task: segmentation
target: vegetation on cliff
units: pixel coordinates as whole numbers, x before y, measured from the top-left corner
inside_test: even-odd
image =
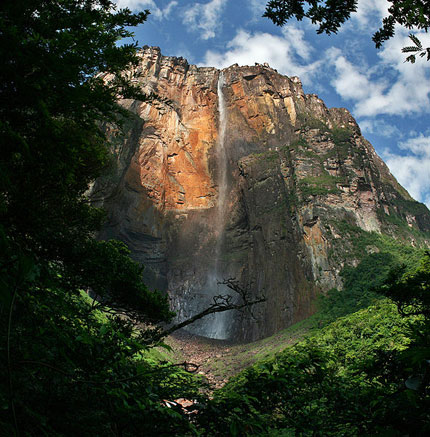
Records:
[[[429,364],[430,342],[429,305],[430,267],[430,254],[427,253],[418,268],[412,273],[406,274],[404,269],[393,271],[379,291],[395,300],[397,307],[390,300],[384,299],[364,309],[339,319],[273,358],[260,362],[241,373],[215,394],[200,418],[210,435],[268,435],[272,436],[319,435],[329,436],[390,435],[427,435],[430,429],[430,368]]]
[[[427,253],[419,267],[392,269],[386,282],[381,279],[398,258],[413,263],[417,255],[410,249],[401,250],[375,237],[371,242],[380,252],[364,257],[357,267],[345,267],[345,294],[333,291],[322,303],[326,319],[320,319],[325,328],[276,357],[254,365],[209,399],[202,381],[176,363],[170,363],[150,351],[155,344],[165,348],[157,324],[172,320],[166,297],[148,289],[141,281],[141,267],[130,259],[128,249],[118,241],[97,241],[94,237],[104,213],[88,205],[85,193],[89,185],[109,164],[109,147],[101,126],[103,122],[116,123],[125,112],[117,105],[117,97],[144,98],[121,74],[122,69],[137,62],[134,45],[116,46],[116,39],[132,36],[126,28],[144,22],[148,13],[133,14],[127,10],[116,11],[109,0],[4,1],[0,5],[0,98],[0,133],[3,143],[0,165],[0,405],[0,429],[3,435],[113,435],[120,436],[151,435],[356,435],[389,431],[393,435],[428,434],[429,413],[430,257]],[[182,397],[196,402],[189,410],[167,402]],[[400,311],[388,300],[379,300],[368,289],[371,284],[394,301]],[[114,81],[104,82],[95,73],[102,70],[111,73]],[[368,245],[360,233],[356,250]],[[346,315],[371,303],[375,305]]]

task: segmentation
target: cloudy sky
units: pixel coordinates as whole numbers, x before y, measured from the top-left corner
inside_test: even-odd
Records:
[[[387,0],[359,0],[359,9],[337,35],[317,35],[314,26],[308,22],[292,21],[282,28],[275,26],[270,20],[261,17],[265,8],[266,0],[116,0],[119,7],[128,7],[133,10],[149,9],[151,14],[145,24],[135,29],[135,38],[140,45],[158,45],[164,55],[185,57],[190,63],[221,68],[237,63],[243,65],[267,62],[281,73],[290,76],[299,76],[303,83],[305,92],[318,94],[329,107],[346,107],[358,121],[364,135],[374,146],[401,184],[406,187],[412,196],[430,206],[430,127],[429,123],[430,103],[430,62],[419,59],[416,64],[405,63],[401,48],[410,44],[407,31],[399,27],[394,38],[385,43],[382,49],[376,50],[371,38],[387,11]],[[430,34],[418,35],[425,47],[430,46]]]

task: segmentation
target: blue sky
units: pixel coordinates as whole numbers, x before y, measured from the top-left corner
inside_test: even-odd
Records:
[[[149,9],[151,14],[145,24],[135,29],[135,38],[140,45],[158,45],[164,55],[185,57],[192,64],[223,68],[235,63],[242,65],[267,62],[281,73],[290,76],[300,76],[305,92],[317,94],[330,107],[346,107],[358,121],[363,134],[374,146],[401,184],[406,187],[412,196],[430,206],[430,62],[420,59],[414,65],[404,62],[405,57],[400,48],[410,44],[407,30],[398,27],[395,37],[384,44],[382,49],[376,50],[371,38],[386,14],[388,3],[384,0],[359,0],[358,11],[337,35],[317,35],[312,23],[292,21],[282,28],[275,26],[270,20],[261,17],[265,8],[266,0],[115,0],[119,7],[128,7],[133,10]],[[430,34],[417,34],[425,47],[430,46]]]

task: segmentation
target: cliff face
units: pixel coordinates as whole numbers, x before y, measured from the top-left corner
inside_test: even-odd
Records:
[[[147,102],[129,101],[121,102],[135,114],[125,125],[125,137],[111,133],[116,158],[109,175],[98,180],[93,190],[93,200],[107,209],[109,220],[100,237],[122,239],[131,248],[134,257],[145,265],[145,278],[149,286],[167,291],[179,318],[190,316],[210,304],[212,297],[226,292],[216,281],[234,277],[255,296],[264,293],[268,301],[254,309],[255,320],[247,313],[239,314],[227,313],[204,321],[190,328],[193,332],[218,338],[249,340],[268,335],[310,314],[316,294],[342,284],[339,274],[345,263],[355,264],[358,260],[347,256],[350,237],[342,223],[370,232],[386,233],[418,244],[430,229],[430,214],[425,206],[414,201],[397,182],[372,147],[361,135],[359,127],[346,109],[328,109],[317,96],[304,94],[299,78],[282,76],[265,64],[248,67],[232,66],[222,71],[212,68],[197,68],[181,58],[163,57],[158,48],[145,48],[135,73],[143,90],[157,96]]]

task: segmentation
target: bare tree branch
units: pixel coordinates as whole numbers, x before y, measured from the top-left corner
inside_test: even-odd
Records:
[[[248,309],[255,305],[267,301],[264,295],[259,296],[254,299],[251,298],[250,290],[243,288],[235,278],[231,278],[218,282],[218,284],[226,286],[239,295],[239,302],[234,304],[232,295],[217,295],[213,297],[213,302],[209,307],[190,318],[172,326],[169,328],[160,332],[154,341],[157,341],[184,327],[189,325],[202,318],[210,314],[233,310],[239,310]],[[253,314],[251,313],[252,317],[255,318]]]

